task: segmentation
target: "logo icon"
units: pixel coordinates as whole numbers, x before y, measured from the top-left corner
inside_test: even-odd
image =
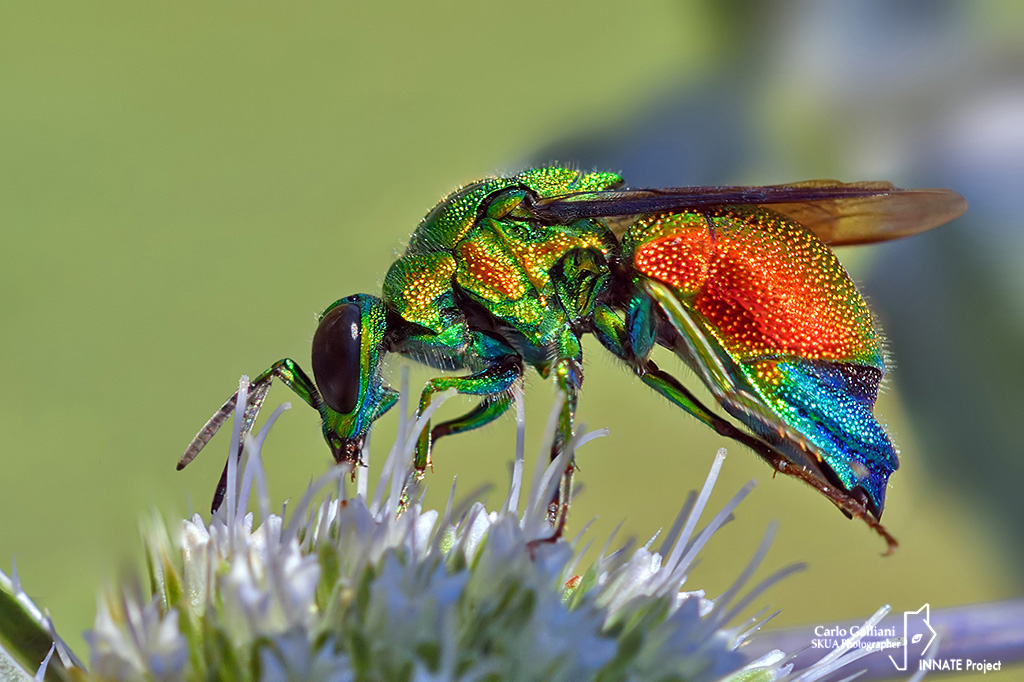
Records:
[[[915,611],[905,611],[903,617],[904,634],[903,639],[903,652],[902,663],[891,655],[889,657],[898,671],[904,672],[908,670],[908,661],[922,661],[935,640],[937,633],[930,625],[930,606],[927,602],[919,609]]]

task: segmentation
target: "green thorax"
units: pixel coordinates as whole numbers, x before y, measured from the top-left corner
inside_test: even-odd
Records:
[[[571,169],[556,167],[546,167],[526,170],[514,176],[482,179],[464,186],[442,199],[423,219],[410,239],[406,254],[426,253],[454,249],[466,236],[477,220],[489,197],[503,189],[521,187],[531,190],[542,199],[574,192],[596,191],[615,188],[622,184],[622,179],[617,174],[604,172],[586,173]]]
[[[528,191],[541,198],[613,188],[621,184],[621,178],[611,173],[586,174],[563,168],[530,169],[512,177],[487,179],[467,185],[443,200],[425,217],[413,235],[405,255],[395,263],[385,280],[385,298],[404,319],[440,334],[447,331],[454,317],[445,313],[455,307],[453,292],[456,285],[503,323],[519,332],[528,346],[539,348],[558,342],[557,335],[566,329],[567,321],[561,307],[553,300],[556,293],[550,279],[551,268],[568,252],[578,248],[606,253],[613,239],[602,222],[584,219],[569,225],[547,226],[535,223],[517,209]]]

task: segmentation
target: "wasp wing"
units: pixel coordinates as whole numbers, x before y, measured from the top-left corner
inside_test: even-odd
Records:
[[[618,237],[633,223],[628,217],[731,205],[759,205],[782,214],[806,227],[827,244],[834,246],[869,243],[905,237],[930,229],[956,218],[966,210],[966,202],[961,195],[946,189],[902,189],[885,182],[843,183],[831,180],[817,180],[791,184],[758,187],[720,186],[620,190],[575,193],[534,201],[528,209],[534,218],[546,224],[569,224],[583,218],[605,217]]]

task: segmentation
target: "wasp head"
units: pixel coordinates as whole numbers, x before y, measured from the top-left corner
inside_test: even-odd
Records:
[[[321,409],[324,436],[337,462],[357,462],[367,434],[373,422],[389,410],[396,402],[398,393],[385,382],[381,374],[383,356],[387,349],[387,311],[384,303],[378,298],[363,293],[336,301],[321,314],[312,345],[312,365],[314,377],[323,402]]]

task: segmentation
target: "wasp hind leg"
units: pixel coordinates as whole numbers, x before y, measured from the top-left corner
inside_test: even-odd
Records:
[[[597,310],[595,316],[595,332],[602,344],[611,352],[628,363],[643,382],[674,404],[686,411],[720,435],[743,444],[765,461],[776,471],[803,481],[818,491],[849,517],[861,519],[886,541],[890,554],[898,542],[867,510],[866,505],[848,492],[816,475],[805,467],[793,463],[769,443],[740,429],[704,405],[673,376],[663,371],[653,361],[635,356],[630,343],[632,336],[623,322],[611,309],[604,307]]]

